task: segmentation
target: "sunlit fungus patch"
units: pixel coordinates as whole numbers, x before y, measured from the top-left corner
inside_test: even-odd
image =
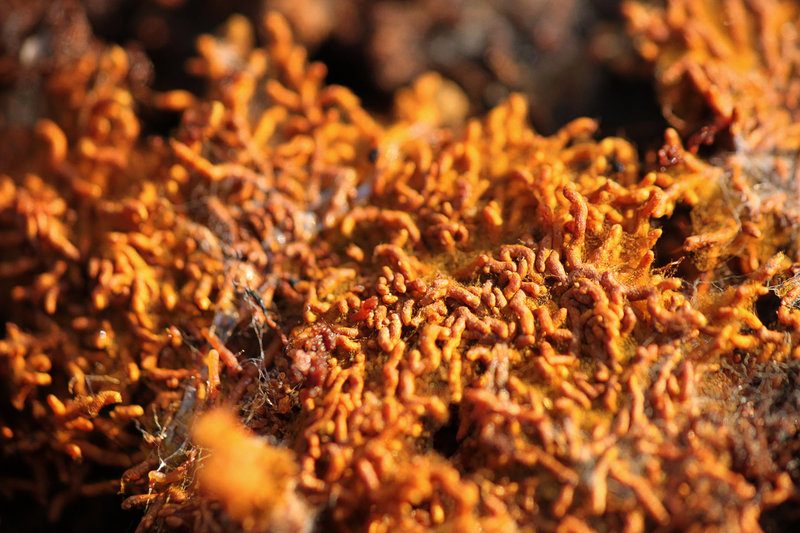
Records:
[[[0,22],[3,45],[0,69],[0,288],[7,304],[0,314],[0,500],[34,502],[53,524],[63,524],[63,511],[108,493],[135,516],[138,531],[556,531],[763,531],[798,524],[790,511],[800,480],[800,263],[798,5],[780,0],[622,2],[628,35],[608,25],[593,41],[598,62],[623,41],[642,56],[615,59],[650,69],[667,128],[659,150],[643,151],[625,136],[602,136],[598,119],[577,117],[544,136],[530,122],[563,116],[536,79],[500,35],[490,38],[489,72],[508,84],[490,111],[475,114],[475,92],[500,82],[429,71],[395,92],[390,72],[373,73],[394,90],[389,114],[369,109],[295,38],[315,47],[343,31],[322,2],[306,1],[305,19],[285,1],[259,19],[234,14],[213,33],[200,35],[185,70],[205,83],[205,91],[153,89],[153,68],[141,46],[106,44],[88,24],[102,13],[66,1],[1,8],[20,22]],[[466,39],[462,21],[411,1],[402,21],[427,20],[430,33],[416,39],[439,55],[404,58],[438,66],[447,34]],[[563,22],[550,37],[530,28],[509,30],[516,40],[535,32],[534,52],[567,41],[577,20],[543,8],[541,13]],[[394,39],[414,37],[386,30],[386,8],[342,2]],[[161,1],[147,10],[146,23],[162,29],[183,3]],[[504,29],[512,11],[471,4]],[[365,37],[374,55],[391,48],[378,33]],[[179,117],[173,129],[157,131],[171,117]],[[10,524],[31,524],[9,512]]]

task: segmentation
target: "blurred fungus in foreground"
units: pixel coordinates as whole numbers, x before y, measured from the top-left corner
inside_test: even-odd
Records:
[[[261,531],[265,530],[295,532],[310,531],[313,523],[309,509],[294,492],[298,469],[293,455],[289,450],[267,444],[264,440],[245,431],[234,415],[221,409],[204,415],[197,420],[193,429],[193,439],[204,455],[202,463],[197,472],[199,489],[210,498],[221,502],[232,519],[240,522],[245,530]]]
[[[134,73],[137,53],[89,38],[78,54],[49,59],[36,94],[42,115],[0,133],[0,143],[27,148],[4,153],[0,185],[0,286],[10,299],[0,357],[4,395],[2,437],[4,494],[29,493],[47,502],[53,520],[69,500],[120,490],[124,508],[143,510],[138,531],[380,531],[453,530],[638,531],[653,530],[760,531],[759,520],[797,498],[800,331],[800,268],[791,204],[766,195],[747,165],[759,153],[771,158],[770,181],[793,137],[761,123],[760,108],[724,109],[725,94],[710,95],[716,119],[747,147],[705,154],[684,127],[704,127],[703,117],[673,123],[652,168],[644,168],[634,145],[618,137],[595,139],[596,121],[578,118],[548,137],[530,127],[527,99],[514,93],[481,118],[469,118],[460,89],[436,74],[426,74],[396,94],[393,119],[379,121],[343,86],[325,84],[326,66],[310,61],[283,18],[272,12],[262,21],[268,44],[260,49],[248,20],[232,16],[217,35],[201,36],[188,69],[208,82],[206,95],[151,91]],[[669,43],[686,4],[674,1],[664,10],[629,2],[632,30]],[[689,210],[694,222],[681,254],[656,267],[655,248],[678,209]],[[138,112],[143,106],[182,113],[181,125],[168,137],[143,138]],[[680,52],[646,40],[642,48],[662,78]],[[696,260],[700,271],[694,279],[676,275],[678,261]],[[724,4],[746,18],[757,2],[731,1]],[[789,100],[765,100],[778,115],[794,112]],[[749,190],[762,196],[759,210],[743,199]],[[788,36],[777,59],[794,57]],[[790,36],[795,18],[781,25]]]

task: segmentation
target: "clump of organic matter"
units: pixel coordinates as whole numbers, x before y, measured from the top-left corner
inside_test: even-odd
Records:
[[[582,117],[546,137],[531,128],[526,97],[514,93],[481,118],[468,118],[469,101],[456,84],[429,73],[396,94],[392,119],[377,119],[347,87],[325,84],[326,68],[294,42],[287,20],[272,12],[262,20],[267,46],[257,48],[255,32],[245,17],[232,16],[217,35],[203,35],[187,68],[208,84],[206,94],[148,89],[139,52],[102,44],[86,33],[79,10],[52,34],[82,34],[67,52],[32,56],[11,84],[33,77],[41,110],[0,133],[0,145],[21,148],[0,154],[0,287],[11,301],[0,350],[3,460],[31,466],[2,476],[4,493],[31,493],[49,501],[53,519],[70,499],[119,490],[124,508],[143,510],[138,531],[479,530],[609,531],[680,530],[759,531],[759,519],[798,497],[797,359],[800,355],[800,272],[793,195],[799,139],[793,133],[797,18],[787,2],[714,2],[625,3],[632,31],[645,57],[653,61],[669,128],[662,150],[648,158],[622,137],[596,138],[597,121]],[[181,114],[180,126],[167,137],[143,137],[141,109]],[[675,226],[684,231],[682,247],[664,258],[663,232]],[[34,37],[43,46],[54,29],[45,23]],[[733,50],[743,51],[746,65],[728,63]],[[700,107],[680,108],[688,93]],[[770,41],[770,29],[780,28],[781,42]]]

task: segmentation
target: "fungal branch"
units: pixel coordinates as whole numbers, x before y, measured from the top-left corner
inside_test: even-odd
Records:
[[[346,87],[325,84],[325,65],[310,61],[281,16],[269,13],[262,22],[268,43],[261,49],[246,18],[233,16],[216,35],[202,36],[188,70],[208,81],[205,97],[136,88],[129,54],[95,41],[82,57],[55,69],[45,95],[66,101],[19,139],[44,155],[14,166],[0,181],[0,281],[16,302],[0,346],[0,370],[14,409],[33,418],[35,425],[2,426],[4,454],[63,463],[81,491],[122,489],[125,508],[143,509],[139,530],[346,531],[471,530],[641,531],[659,528],[759,531],[759,515],[796,495],[797,473],[779,451],[785,440],[798,441],[782,414],[795,416],[800,312],[794,202],[787,199],[797,170],[788,163],[796,152],[792,79],[782,61],[796,57],[797,43],[787,29],[779,42],[768,41],[765,28],[785,28],[791,8],[778,0],[774,14],[754,1],[723,2],[732,24],[721,28],[710,14],[718,2],[625,3],[633,34],[654,66],[670,128],[651,166],[625,138],[596,138],[597,122],[581,117],[548,137],[531,128],[526,97],[514,93],[483,117],[467,118],[466,96],[439,75],[427,74],[396,95],[394,118],[377,120]],[[680,251],[699,268],[695,278],[681,277],[658,255],[663,232],[682,209],[691,211],[692,229]],[[142,138],[137,110],[144,105],[182,113],[181,125],[167,138]],[[730,132],[738,147],[707,158],[697,145]],[[685,90],[709,107],[712,119],[680,107]],[[96,463],[120,469],[121,480],[93,481]],[[744,450],[758,454],[759,470],[742,460]],[[750,410],[743,405],[764,392]]]

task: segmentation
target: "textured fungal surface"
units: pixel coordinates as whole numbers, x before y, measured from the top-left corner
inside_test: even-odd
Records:
[[[126,511],[135,531],[555,531],[773,531],[795,527],[800,467],[800,245],[798,241],[798,6],[781,0],[630,1],[621,5],[630,32],[613,37],[632,44],[650,64],[667,128],[661,149],[647,154],[623,137],[600,137],[596,119],[578,117],[547,136],[530,125],[549,101],[524,82],[486,114],[470,116],[477,103],[468,82],[429,72],[395,92],[390,117],[366,110],[352,89],[326,81],[327,71],[292,35],[315,46],[340,26],[321,2],[277,2],[256,24],[239,14],[199,39],[185,70],[205,83],[204,91],[152,89],[153,66],[139,46],[109,44],[93,36],[89,17],[101,16],[70,1],[0,6],[0,83],[0,293],[7,304],[0,312],[0,522],[20,529],[40,522],[12,512],[16,501],[41,510],[49,522],[65,525],[64,511],[102,500]],[[375,17],[392,8],[438,28],[432,5],[344,2],[350,10]],[[504,20],[530,12],[562,13],[539,2],[465,3]],[[379,22],[373,52],[398,44]],[[474,35],[447,17],[448,2],[437,15],[465,39]],[[154,134],[160,119],[179,116],[176,128]],[[165,0],[151,6],[157,28],[161,10],[175,8]],[[510,70],[520,61],[490,54]]]

